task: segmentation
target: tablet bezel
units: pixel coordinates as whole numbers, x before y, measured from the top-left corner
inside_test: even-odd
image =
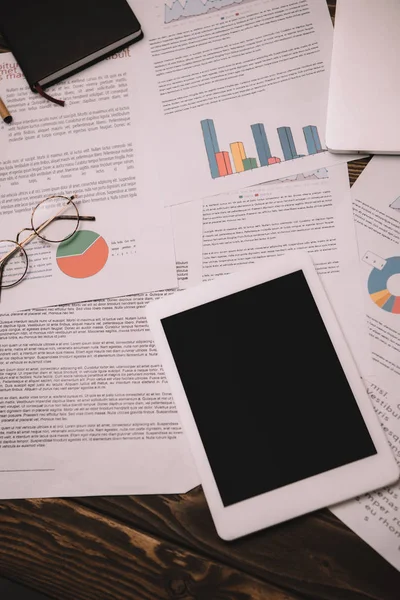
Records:
[[[392,483],[399,478],[399,469],[389,446],[332,308],[309,255],[304,252],[295,251],[275,259],[264,259],[237,272],[180,292],[149,304],[146,309],[147,318],[168,380],[177,406],[183,428],[187,436],[216,528],[221,538],[231,540],[269,526],[345,500]],[[302,270],[318,308],[376,449],[377,454],[285,486],[226,507],[222,502],[215,479],[161,322],[164,318],[201,305],[294,272]]]

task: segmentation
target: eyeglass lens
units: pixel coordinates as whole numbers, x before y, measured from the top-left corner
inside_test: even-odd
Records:
[[[26,273],[28,265],[28,261],[26,253],[19,245],[14,242],[5,240],[7,241],[0,241],[0,268],[2,268],[1,287],[2,288],[12,287],[21,281],[24,277]]]
[[[77,231],[79,224],[79,214],[76,206],[70,199],[60,196],[56,196],[46,199],[37,205],[32,214],[32,226],[37,235],[46,241],[53,242],[61,242],[71,237]]]

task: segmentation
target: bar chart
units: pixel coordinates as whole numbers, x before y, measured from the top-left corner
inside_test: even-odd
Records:
[[[258,123],[250,125],[256,156],[248,156],[243,141],[236,141],[229,143],[229,150],[220,148],[215,125],[213,119],[205,119],[201,121],[201,126],[205,148],[212,179],[235,174],[262,167],[269,167],[284,161],[294,160],[306,156],[298,153],[291,127],[283,126],[276,128],[282,153],[281,157],[272,155],[264,124]],[[322,147],[317,127],[313,125],[303,126],[302,131],[307,149],[308,155],[314,155],[326,151]]]

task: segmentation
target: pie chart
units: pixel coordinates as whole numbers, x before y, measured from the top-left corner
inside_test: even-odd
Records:
[[[57,251],[56,258],[58,266],[62,272],[70,277],[77,278],[85,278],[93,276],[103,269],[107,261],[109,253],[108,245],[102,236],[95,232],[87,230],[82,230],[77,232],[69,239],[59,245]]]
[[[385,266],[380,270],[376,268],[372,270],[368,279],[368,291],[373,302],[382,309],[393,314],[400,314],[400,296],[393,295],[387,288],[389,278],[394,275],[400,274],[400,257],[392,257],[387,259]]]

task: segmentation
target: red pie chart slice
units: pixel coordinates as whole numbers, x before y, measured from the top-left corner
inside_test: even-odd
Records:
[[[77,278],[85,278],[90,277],[98,273],[105,265],[107,261],[109,253],[109,249],[105,240],[98,234],[94,232],[83,230],[85,231],[79,231],[70,239],[60,245],[57,251],[57,262],[58,266],[62,272],[70,277]]]
[[[396,299],[393,306],[392,311],[392,313],[399,314],[400,314],[400,297],[396,297]]]

